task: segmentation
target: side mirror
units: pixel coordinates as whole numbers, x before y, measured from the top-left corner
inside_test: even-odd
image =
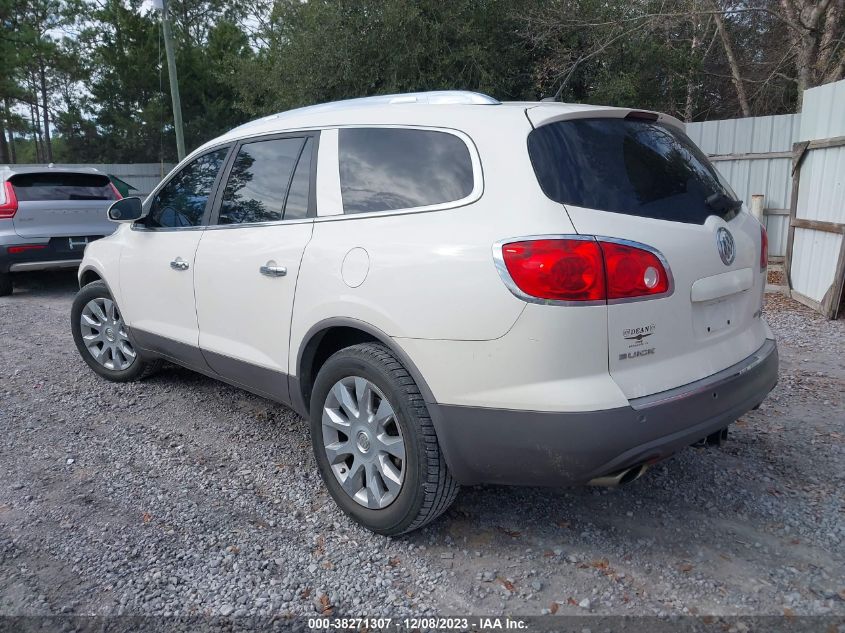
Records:
[[[127,197],[116,201],[108,208],[108,219],[114,222],[133,222],[143,218],[142,200],[137,197]]]

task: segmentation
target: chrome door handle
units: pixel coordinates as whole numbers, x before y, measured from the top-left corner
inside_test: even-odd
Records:
[[[176,259],[170,262],[171,269],[184,271],[189,269],[189,263],[181,258],[182,257],[177,257]]]
[[[286,267],[282,266],[278,266],[274,261],[270,261],[264,265],[259,268],[260,274],[270,277],[282,277],[286,275],[287,271]]]

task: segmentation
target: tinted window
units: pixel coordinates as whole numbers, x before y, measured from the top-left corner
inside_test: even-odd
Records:
[[[201,225],[207,201],[212,191],[215,180],[228,150],[223,148],[203,155],[183,167],[158,193],[153,200],[150,212],[143,224],[148,227],[188,227]]]
[[[224,191],[218,224],[234,224],[279,221],[285,217],[303,217],[307,211],[308,183],[310,179],[310,149],[304,157],[303,146],[311,139],[295,138],[286,138],[253,142],[242,145],[235,159]],[[301,170],[296,166],[306,160],[309,166],[304,170],[306,182],[302,182]],[[305,212],[298,207],[305,186]],[[285,213],[286,200],[290,211]],[[296,188],[295,199],[290,199]]]
[[[104,175],[73,173],[31,173],[17,175],[10,179],[13,185],[18,201],[77,200],[112,200],[116,198],[108,177]]]
[[[411,208],[456,201],[469,196],[473,188],[473,170],[468,148],[461,139],[449,133],[408,129],[365,128],[361,129],[341,129],[339,133],[339,160],[340,180],[344,213],[356,213]]]
[[[307,140],[292,180],[286,203],[284,217],[286,219],[297,219],[306,217],[308,212],[310,191],[311,169],[313,146],[312,138]]]
[[[540,185],[547,196],[556,201],[594,209],[658,219],[701,224],[712,214],[728,217],[736,212],[735,196],[706,157],[683,132],[656,122],[620,119],[583,119],[553,123],[540,127],[530,133],[528,140],[529,154]]]

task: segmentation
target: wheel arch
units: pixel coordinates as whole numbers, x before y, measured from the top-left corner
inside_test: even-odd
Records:
[[[106,283],[103,276],[94,267],[89,265],[81,269],[78,274],[79,286],[81,288],[91,283],[98,281],[102,281]]]
[[[412,376],[427,404],[432,404],[436,402],[428,385],[420,372],[408,355],[390,336],[378,328],[364,321],[349,317],[333,317],[319,322],[310,328],[303,338],[297,354],[295,375],[291,375],[290,395],[294,408],[307,418],[310,412],[311,389],[321,366],[330,356],[341,349],[363,342],[379,342],[390,350]],[[430,412],[433,418],[435,407],[429,406]]]
[[[79,286],[80,290],[86,286],[98,281],[103,283],[113,299],[120,305],[120,299],[116,294],[113,288],[102,271],[92,264],[84,264],[79,269],[78,274]]]

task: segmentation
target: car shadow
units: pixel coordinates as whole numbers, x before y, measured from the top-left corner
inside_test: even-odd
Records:
[[[18,296],[25,296],[56,297],[66,295],[72,296],[78,289],[77,271],[73,269],[57,271],[45,271],[21,273],[13,273],[14,292],[11,296],[12,300]]]

